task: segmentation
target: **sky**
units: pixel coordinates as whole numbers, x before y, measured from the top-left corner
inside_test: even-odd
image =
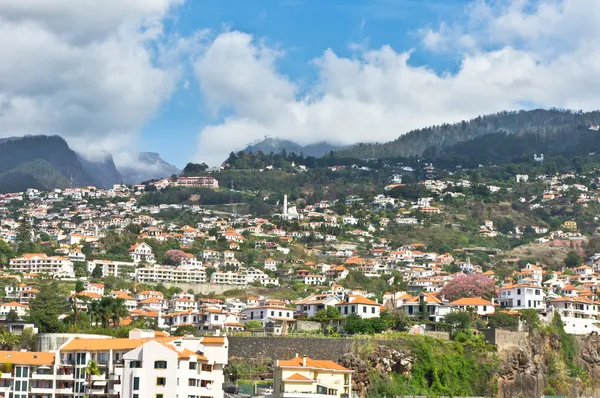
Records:
[[[600,29],[600,0],[112,0],[4,0],[0,2],[0,137],[56,133],[66,138],[71,147],[93,159],[107,152],[114,154],[117,165],[130,163],[132,151],[158,152],[167,161],[181,167],[190,161],[218,164],[230,153],[266,136],[279,137],[306,144],[325,140],[337,144],[392,140],[413,129],[458,121],[503,110],[560,107],[587,111],[600,108]]]

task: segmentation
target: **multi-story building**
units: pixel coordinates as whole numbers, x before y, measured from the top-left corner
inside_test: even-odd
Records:
[[[273,397],[278,398],[334,397],[339,398],[347,398],[351,395],[352,375],[353,371],[342,366],[330,360],[315,360],[305,356],[301,357],[297,356],[289,360],[277,360],[274,369],[274,380]]]
[[[174,267],[154,265],[135,269],[135,281],[142,283],[155,283],[159,282],[182,283],[206,283],[206,274],[205,270],[202,266],[194,265],[182,265],[178,267]]]
[[[176,182],[176,186],[187,187],[197,187],[218,188],[220,183],[213,177],[207,176],[201,176],[199,177],[178,177]]]
[[[102,277],[110,276],[119,277],[130,277],[130,274],[134,271],[135,267],[135,263],[131,262],[101,260],[95,259],[97,260],[88,261],[88,272],[92,273],[96,267],[100,267],[102,271]]]
[[[519,283],[517,284],[507,284],[501,287],[499,291],[499,295],[497,301],[501,307],[517,309],[535,309],[543,312],[546,308],[545,299],[545,294],[541,286],[531,283]]]
[[[145,262],[149,264],[155,264],[155,258],[151,247],[147,243],[143,242],[132,245],[129,249],[130,256],[135,264],[137,264],[141,262]]]
[[[344,301],[336,304],[340,311],[341,316],[344,317],[351,315],[357,315],[362,318],[374,318],[379,317],[381,308],[380,304],[365,297],[358,295],[347,295]]]
[[[178,337],[156,337],[154,332],[133,329],[129,338],[107,339],[72,339],[53,352],[34,352],[0,351],[0,360],[4,363],[12,362],[13,370],[9,373],[3,373],[0,382],[0,393],[7,397],[64,398],[130,397],[134,398],[223,397],[223,368],[227,363],[227,337],[182,338]],[[86,368],[91,361],[95,362],[99,370],[97,375],[87,373]]]
[[[13,271],[24,273],[37,274],[49,274],[56,278],[62,278],[69,279],[75,277],[73,265],[71,261],[65,258],[61,257],[48,256],[44,253],[32,253],[28,254],[24,254],[20,257],[11,259],[9,263],[9,268]]]
[[[586,335],[592,332],[600,332],[599,310],[599,306],[596,302],[584,297],[556,297],[558,298],[548,299],[548,307],[559,313],[564,326],[565,333],[579,335]]]

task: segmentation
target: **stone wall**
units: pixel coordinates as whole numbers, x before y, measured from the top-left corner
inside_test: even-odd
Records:
[[[300,338],[266,337],[252,337],[228,336],[229,346],[229,358],[244,358],[251,359],[256,358],[285,359],[289,359],[293,357],[297,354],[301,356],[306,355],[312,358],[319,359],[327,359],[337,361],[344,353],[349,352],[358,344],[364,344],[372,340],[364,340],[337,338]]]
[[[298,320],[296,324],[296,330],[298,331],[302,331],[306,332],[315,331],[321,330],[322,326],[320,322],[307,321],[303,320]]]
[[[504,350],[512,348],[525,348],[528,344],[528,333],[524,332],[513,331],[501,329],[488,329],[483,332],[487,343],[497,345],[498,350]]]

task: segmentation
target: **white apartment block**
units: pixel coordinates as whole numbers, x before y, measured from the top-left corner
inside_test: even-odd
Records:
[[[206,274],[205,269],[201,266],[184,265],[178,267],[174,267],[154,265],[135,269],[135,280],[140,283],[155,283],[159,282],[182,283],[206,283]]]
[[[559,313],[566,333],[576,335],[586,335],[592,332],[600,332],[599,312],[600,306],[595,302],[587,298],[581,297],[577,298],[571,297],[560,297],[552,299],[548,299],[548,307]]]
[[[223,397],[223,367],[227,364],[228,344],[226,337],[183,338],[179,337],[155,337],[155,332],[133,329],[129,338],[87,339],[72,339],[53,352],[34,352],[0,351],[0,360],[4,363],[9,362],[13,364],[13,372],[3,373],[0,382],[0,393],[7,397],[20,398],[66,398],[129,397],[134,398]],[[91,360],[97,363],[100,374],[88,376],[84,370]]]
[[[509,284],[501,287],[497,301],[502,308],[510,308],[518,310],[525,309],[535,309],[541,311],[546,310],[545,298],[545,294],[541,286],[532,284]]]
[[[188,338],[174,337],[155,337],[155,332],[133,329],[127,339],[72,339],[53,352],[0,351],[0,361],[13,363],[13,372],[2,374],[0,381],[0,393],[7,397],[20,398],[66,398],[129,397],[134,398],[223,397],[223,368],[227,363],[227,337]],[[85,371],[87,364],[93,359],[97,363],[101,374],[88,376]]]
[[[12,271],[35,274],[49,274],[57,278],[73,278],[75,277],[73,265],[71,261],[62,257],[50,257],[43,253],[35,253],[33,254],[25,254],[21,257],[11,259],[9,263],[9,267]]]
[[[92,272],[98,266],[101,268],[103,277],[109,276],[120,277],[128,277],[133,276],[129,274],[129,273],[133,271],[135,267],[135,263],[131,262],[100,260],[96,259],[98,260],[88,261],[88,272]],[[130,275],[123,275],[126,273]]]

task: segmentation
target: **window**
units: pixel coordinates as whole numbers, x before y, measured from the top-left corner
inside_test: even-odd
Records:
[[[130,364],[130,368],[141,368],[142,366],[142,365],[141,361],[131,361]]]
[[[197,379],[188,379],[188,386],[193,386],[193,387],[197,386]]]
[[[363,313],[366,313],[367,311],[367,307],[365,306],[363,306]]]
[[[370,311],[374,314],[376,311],[375,312],[375,307],[372,307],[371,310],[373,311]]]
[[[166,369],[167,367],[167,362],[165,361],[159,360],[154,362],[154,368],[157,369]]]
[[[21,377],[21,367],[16,367],[16,377]]]
[[[156,394],[155,398],[164,398],[163,394]]]
[[[23,371],[22,374],[24,378],[27,378],[28,376],[28,369],[30,368],[26,367],[23,367]]]
[[[139,398],[139,394],[133,394],[133,398]]]
[[[271,316],[275,316],[275,311],[271,311]]]
[[[190,362],[189,365],[189,369],[191,370],[195,370],[197,366],[197,363],[195,362]]]
[[[157,377],[156,381],[156,385],[159,386],[165,386],[166,384],[166,378],[164,377]]]
[[[140,378],[138,377],[134,377],[133,384],[133,389],[135,390],[139,390]]]
[[[520,295],[521,293],[521,289],[517,289],[517,295]]]

